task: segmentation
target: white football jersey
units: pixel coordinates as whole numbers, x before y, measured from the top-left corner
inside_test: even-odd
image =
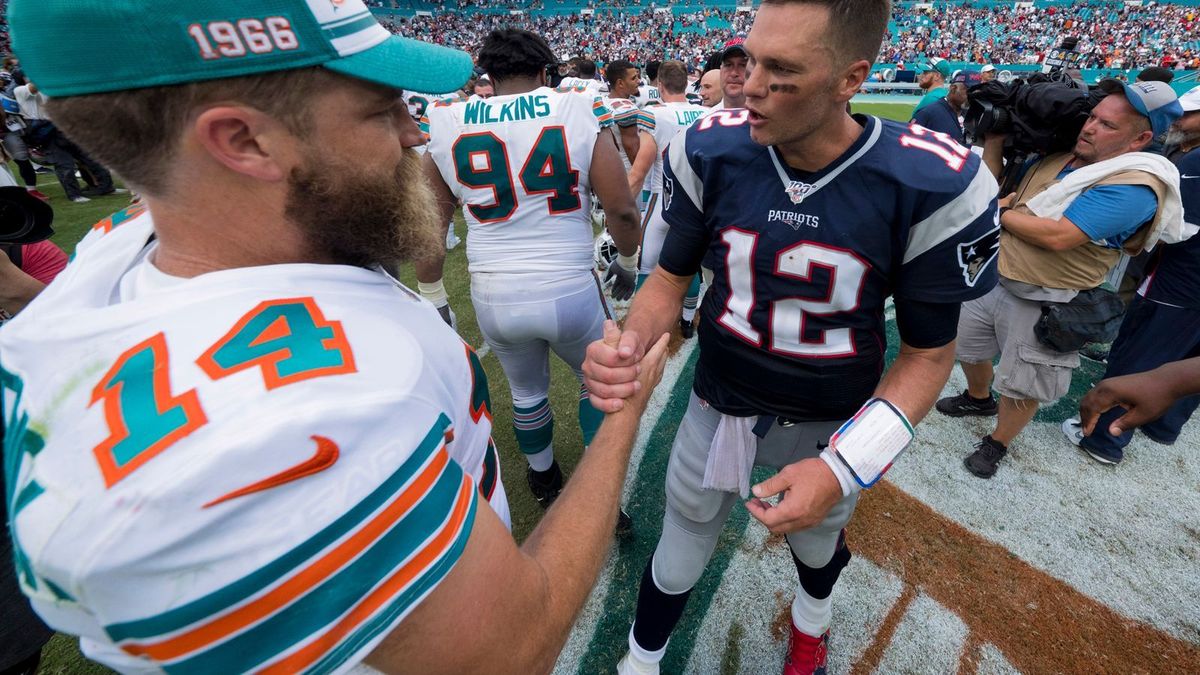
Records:
[[[647,177],[646,189],[659,194],[662,190],[662,172],[663,154],[671,140],[680,132],[690,126],[697,119],[709,110],[705,107],[685,102],[669,102],[650,106],[641,110],[638,115],[639,131],[650,134],[654,138],[657,149],[654,165]]]
[[[638,108],[643,108],[652,103],[657,103],[661,102],[661,95],[658,88],[643,83],[639,88],[639,93],[633,99]]]
[[[577,77],[564,77],[557,87],[561,89],[585,89],[588,93],[600,95],[608,92],[608,87],[607,83],[594,79],[588,79]]]
[[[527,93],[445,104],[440,102],[429,107],[429,152],[447,186],[461,201],[467,226],[467,255],[470,272],[508,272],[577,273],[594,267],[589,172],[597,135],[612,123],[612,117],[600,97],[569,90],[540,88]]]
[[[441,320],[431,305],[381,272],[340,265],[292,264],[219,271],[188,279],[168,278],[144,260],[153,231],[149,214],[126,211],[103,223],[83,243],[74,262],[25,310],[0,330],[0,358],[9,503],[19,581],[38,612],[54,629],[81,636],[85,654],[121,672],[341,672],[359,662],[445,578],[466,545],[482,492],[507,523],[507,509],[493,445],[487,384],[477,357]],[[170,283],[140,284],[136,278],[152,270]]]

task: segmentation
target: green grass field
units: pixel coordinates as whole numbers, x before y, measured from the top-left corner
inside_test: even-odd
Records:
[[[856,103],[852,102],[852,110],[856,113],[863,113],[907,123],[911,118],[914,105],[910,104],[904,103],[895,104],[887,103]]]

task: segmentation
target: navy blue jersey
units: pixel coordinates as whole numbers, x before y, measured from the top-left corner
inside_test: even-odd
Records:
[[[1147,283],[1144,297],[1159,302],[1187,308],[1200,308],[1200,235],[1196,235],[1180,243],[1162,246]],[[1180,189],[1183,203],[1185,227],[1195,228],[1200,226],[1200,149],[1195,149],[1174,160],[1180,173]]]
[[[884,313],[887,296],[928,303],[958,303],[984,295],[997,282],[994,261],[998,249],[997,184],[977,157],[945,135],[867,116],[855,116],[865,129],[852,147],[823,170],[807,174],[787,166],[774,148],[758,145],[750,138],[746,110],[714,110],[672,141],[664,167],[664,217],[670,226],[659,264],[672,275],[691,276],[707,261],[715,277],[702,306],[699,357],[694,384],[695,392],[723,413],[742,416],[768,414],[804,421],[843,419],[854,413],[876,388],[883,369],[886,344]]]

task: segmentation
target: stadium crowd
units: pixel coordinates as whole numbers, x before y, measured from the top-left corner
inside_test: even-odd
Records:
[[[565,16],[525,16],[520,23],[528,29],[544,36],[556,54],[583,55],[598,61],[624,59],[642,63],[654,59],[678,59],[689,65],[698,65],[718,46],[734,35],[748,31],[753,19],[752,13],[710,10],[677,16],[670,13],[636,13],[606,9],[591,15]],[[470,51],[476,50],[490,31],[513,23],[512,17],[504,14],[468,14],[448,11],[428,16],[384,19],[384,25],[394,33]],[[724,26],[716,29],[705,28],[710,23]]]
[[[1066,36],[1079,36],[1084,68],[1131,69],[1154,65],[1175,69],[1200,69],[1200,40],[1196,39],[1200,8],[1156,3],[1140,6],[1076,4],[1071,6],[1019,7],[1009,4],[976,6],[968,3],[917,8],[911,5],[894,7],[892,21],[877,60],[881,63],[911,63],[929,55],[956,61],[1002,64],[1037,64]],[[545,36],[555,53],[585,54],[599,61],[619,58],[640,61],[673,57],[695,66],[714,46],[748,30],[755,14],[708,8],[679,15],[622,10],[620,4],[606,3],[592,15],[523,15],[520,24]],[[513,22],[506,14],[479,14],[444,5],[431,16],[389,17],[383,23],[395,33],[467,50],[476,49],[490,29]],[[489,0],[470,2],[470,7],[537,9],[537,5]]]

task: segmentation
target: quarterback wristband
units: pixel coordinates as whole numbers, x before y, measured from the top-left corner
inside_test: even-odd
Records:
[[[869,401],[831,437],[828,449],[851,474],[860,488],[869,488],[878,481],[911,443],[915,435],[912,427],[902,411],[884,399],[874,398]]]
[[[421,296],[432,303],[436,307],[442,307],[448,304],[448,296],[443,284],[443,280],[441,279],[431,283],[417,282],[418,290]]]
[[[616,259],[616,263],[625,270],[629,270],[636,271],[638,263],[638,257],[636,254],[628,256],[623,255],[618,253]]]

